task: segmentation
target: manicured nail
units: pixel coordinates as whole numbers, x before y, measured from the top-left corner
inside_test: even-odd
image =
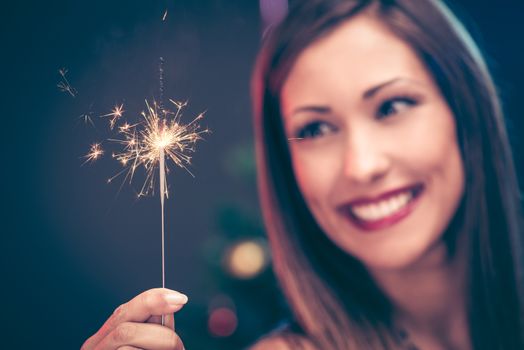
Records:
[[[185,295],[181,293],[170,293],[165,295],[165,298],[169,304],[179,305],[182,304],[186,304],[188,300],[188,297]]]

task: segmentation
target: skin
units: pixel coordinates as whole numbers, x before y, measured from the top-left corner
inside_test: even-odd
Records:
[[[368,16],[360,15],[342,24],[331,33],[310,45],[299,55],[284,84],[281,94],[281,113],[286,134],[289,139],[292,164],[297,183],[312,214],[328,237],[343,250],[361,261],[395,306],[397,323],[409,331],[411,339],[422,349],[469,349],[464,294],[465,264],[461,247],[455,256],[450,256],[442,237],[459,204],[464,191],[464,172],[457,139],[454,117],[434,81],[411,47],[386,29],[380,22]],[[418,183],[425,186],[410,215],[392,225],[367,232],[354,223],[338,208],[362,196],[372,198],[389,191]]]
[[[180,310],[187,301],[187,296],[175,291],[161,288],[146,291],[118,307],[99,330],[82,344],[81,350],[110,350],[114,349],[125,350],[137,349],[164,350],[184,350],[184,346],[181,340],[174,330],[174,313]],[[165,315],[165,326],[161,326],[161,315]]]

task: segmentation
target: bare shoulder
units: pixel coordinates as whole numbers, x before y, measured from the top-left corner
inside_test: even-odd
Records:
[[[264,338],[260,340],[248,349],[249,350],[291,350],[290,346],[288,344],[284,339],[282,336],[274,336],[272,337]]]
[[[294,335],[290,337],[289,335],[276,335],[263,338],[250,347],[248,350],[291,350],[296,349],[298,344],[300,344],[300,348],[304,350],[316,350],[316,348],[308,341],[304,338],[299,336]]]

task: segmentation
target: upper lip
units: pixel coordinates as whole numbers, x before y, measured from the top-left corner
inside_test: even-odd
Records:
[[[422,183],[413,184],[409,185],[382,193],[376,196],[370,197],[359,197],[349,202],[343,204],[342,207],[347,207],[351,206],[358,205],[370,204],[378,202],[387,198],[409,190],[417,190],[422,187]]]

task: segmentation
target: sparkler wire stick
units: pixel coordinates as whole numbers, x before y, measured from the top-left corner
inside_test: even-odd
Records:
[[[165,149],[161,148],[159,158],[159,182],[160,190],[161,212],[161,221],[162,261],[162,288],[165,288],[165,236],[164,213],[164,196],[168,194],[166,193],[165,172],[165,157],[164,150]],[[163,65],[164,61],[163,57],[159,57],[159,91],[160,95],[159,102],[160,110],[165,119],[166,113],[163,103],[164,83],[163,79],[164,77]],[[161,317],[161,323],[163,327],[165,324],[165,319],[163,314]],[[165,120],[158,120],[164,123],[162,126],[162,130],[165,126]]]
[[[159,170],[159,180],[160,190],[161,212],[161,218],[162,252],[162,288],[165,288],[165,246],[164,241],[165,237],[164,226],[164,197],[168,194],[164,191],[166,191],[165,174],[164,149],[162,148],[160,149]],[[161,320],[161,324],[165,325],[164,315],[162,315]]]

